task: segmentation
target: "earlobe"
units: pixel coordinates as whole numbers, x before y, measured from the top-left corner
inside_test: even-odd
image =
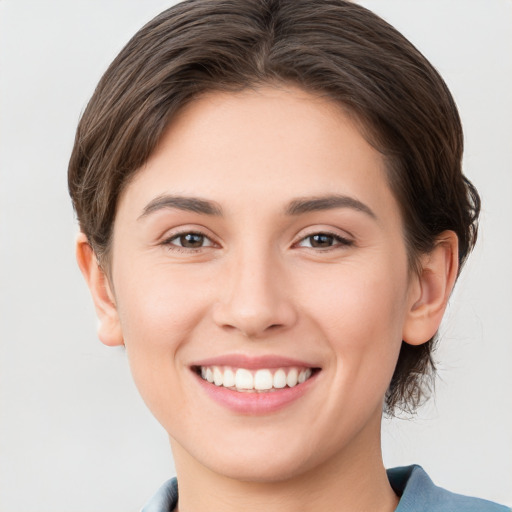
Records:
[[[81,232],[77,235],[76,242],[76,256],[79,267],[85,279],[91,293],[98,319],[98,336],[101,342],[110,346],[123,345],[124,343],[117,309],[112,291],[107,277],[98,262],[96,256],[85,235]]]
[[[449,298],[457,277],[458,269],[458,237],[453,231],[446,231],[439,235],[434,249],[429,253],[422,256],[420,274],[414,277],[415,281],[411,287],[410,304],[404,324],[402,339],[412,345],[419,345],[426,342],[435,335],[441,323]]]

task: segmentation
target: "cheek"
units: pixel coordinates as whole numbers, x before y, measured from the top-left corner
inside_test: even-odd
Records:
[[[117,290],[119,298],[118,311],[129,363],[135,382],[142,396],[158,418],[159,403],[165,398],[163,394],[173,393],[179,401],[179,373],[184,369],[180,358],[183,352],[182,347],[186,345],[195,330],[205,317],[208,306],[207,293],[199,293],[194,283],[180,275],[153,268],[151,272],[140,271],[123,281],[122,287]]]
[[[198,288],[201,284],[194,278],[194,272],[172,271],[164,266],[153,265],[150,270],[135,266],[138,272],[131,272],[131,277],[124,280],[118,294],[121,299],[118,305],[118,310],[126,345],[128,350],[143,349],[148,352],[155,351],[173,351],[181,341],[187,339],[189,333],[201,320],[207,307],[207,294],[204,286]]]
[[[329,279],[317,279],[317,283],[325,283],[320,287],[307,287],[303,292],[309,296],[309,315],[324,332],[334,356],[333,360],[343,378],[357,380],[355,375],[364,373],[369,379],[375,377],[385,381],[392,375],[402,340],[402,330],[406,313],[407,277],[404,271],[405,266],[393,264],[384,260],[378,265],[348,266],[335,272],[330,268]]]
[[[404,295],[399,276],[392,277],[384,274],[371,275],[366,272],[364,279],[358,279],[356,273],[351,273],[351,277],[345,276],[342,287],[331,284],[327,287],[328,293],[316,295],[316,306],[310,317],[316,318],[317,325],[322,325],[325,338],[328,342],[331,355],[326,374],[332,376],[329,381],[330,389],[323,406],[331,411],[331,416],[340,433],[351,432],[365,424],[371,411],[380,414],[384,397],[392,377],[398,358],[401,342]],[[334,435],[333,442],[337,439]]]

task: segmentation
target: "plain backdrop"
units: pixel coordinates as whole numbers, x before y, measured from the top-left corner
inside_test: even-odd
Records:
[[[74,261],[73,244],[77,228],[66,189],[66,170],[77,121],[104,69],[137,29],[172,2],[160,0],[0,0],[0,511],[5,512],[129,512],[138,510],[164,479],[173,475],[173,464],[165,432],[147,412],[132,383],[123,351],[102,346],[97,340],[95,316],[88,293]],[[418,46],[444,76],[457,101],[465,128],[465,171],[481,191],[483,206],[480,241],[452,297],[437,354],[440,369],[435,398],[413,418],[384,421],[384,456],[387,466],[421,463],[437,483],[458,492],[484,497],[512,505],[512,280],[511,268],[512,254],[512,2],[508,0],[369,0],[361,2],[391,22]]]

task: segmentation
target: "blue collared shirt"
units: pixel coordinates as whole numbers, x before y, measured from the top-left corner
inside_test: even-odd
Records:
[[[511,512],[510,508],[485,500],[474,498],[452,493],[435,485],[423,469],[417,465],[401,467],[389,469],[387,473],[391,486],[400,498],[399,505],[394,512]],[[173,512],[178,502],[178,487],[176,477],[164,483],[153,497],[140,512]]]

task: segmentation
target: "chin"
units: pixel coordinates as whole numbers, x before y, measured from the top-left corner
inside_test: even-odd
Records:
[[[265,457],[264,459],[260,456],[258,459],[248,458],[224,461],[220,464],[216,461],[215,467],[210,467],[211,470],[228,478],[244,482],[261,483],[275,483],[287,481],[307,472],[308,469],[303,460],[297,460],[297,453],[292,460],[281,457]]]
[[[252,436],[250,442],[246,441],[242,443],[227,439],[217,439],[218,443],[204,442],[193,443],[193,450],[181,445],[196,461],[200,465],[217,474],[232,479],[245,482],[264,483],[273,483],[285,481],[306,473],[321,463],[321,447],[314,448],[314,443],[304,443],[304,437],[289,435],[272,440],[269,433],[255,431]],[[265,442],[260,441],[265,438]]]

